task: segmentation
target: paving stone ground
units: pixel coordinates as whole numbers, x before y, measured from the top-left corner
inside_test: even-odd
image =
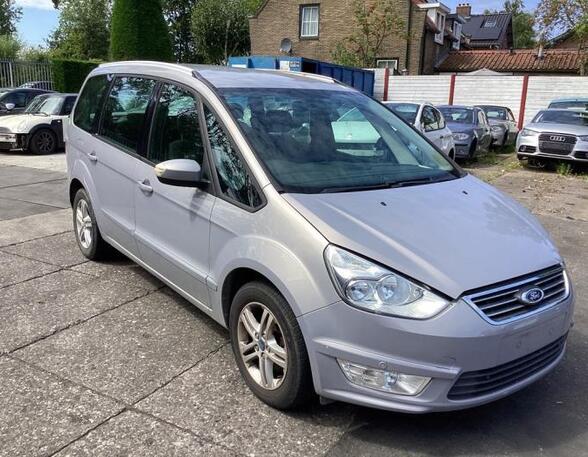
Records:
[[[101,263],[88,262],[79,252],[71,228],[71,212],[65,188],[64,155],[44,157],[0,153],[0,457],[41,456],[343,456],[588,456],[588,271],[588,180],[523,169],[501,170],[500,166],[473,172],[492,177],[492,183],[522,202],[542,220],[566,259],[578,296],[575,318],[566,357],[554,373],[525,390],[493,404],[461,412],[415,416],[384,412],[338,403],[322,406],[316,403],[297,413],[282,413],[265,406],[250,393],[242,381],[233,360],[226,331],[141,268],[120,256]]]

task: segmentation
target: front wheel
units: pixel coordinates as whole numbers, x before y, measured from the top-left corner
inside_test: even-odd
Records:
[[[262,282],[252,282],[242,287],[236,294],[232,302],[229,320],[229,327],[233,352],[240,371],[246,383],[255,395],[270,406],[280,409],[291,409],[302,405],[308,401],[313,392],[309,360],[301,329],[288,303],[276,289]]]
[[[56,152],[57,148],[57,138],[55,134],[50,130],[46,129],[42,129],[34,133],[30,140],[29,147],[30,151],[34,154],[39,155],[43,155],[52,154]]]

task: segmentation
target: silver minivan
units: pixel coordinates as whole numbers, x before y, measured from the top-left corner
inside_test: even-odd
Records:
[[[382,104],[329,78],[285,72],[189,66],[147,62],[103,64],[88,76],[67,129],[67,158],[74,227],[80,249],[91,260],[108,255],[110,245],[131,258],[229,330],[236,362],[249,388],[266,403],[282,409],[299,406],[315,393],[325,399],[413,413],[467,408],[501,398],[530,384],[552,370],[563,356],[573,311],[573,291],[562,260],[547,233],[530,213],[508,197],[465,172]]]

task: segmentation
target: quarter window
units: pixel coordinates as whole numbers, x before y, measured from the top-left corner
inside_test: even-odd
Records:
[[[312,5],[310,6],[301,6],[301,27],[300,36],[304,38],[305,37],[318,37],[319,33],[319,5]]]
[[[96,131],[99,114],[101,107],[101,102],[110,84],[107,75],[99,75],[91,78],[87,81],[79,97],[79,101],[74,112],[73,121],[76,126],[88,132],[93,133]]]
[[[215,116],[209,108],[205,106],[204,110],[212,154],[221,191],[225,196],[243,205],[254,208],[260,206],[262,202],[261,197],[250,176],[241,158],[233,147],[230,140]]]
[[[120,77],[115,80],[106,102],[100,134],[105,137],[136,153],[143,129],[147,110],[155,85],[155,80],[133,77]]]
[[[150,144],[147,159],[156,164],[164,161],[176,159],[192,159],[202,165],[204,150],[199,122],[197,99],[191,92],[171,84],[165,84],[160,93],[154,119]]]

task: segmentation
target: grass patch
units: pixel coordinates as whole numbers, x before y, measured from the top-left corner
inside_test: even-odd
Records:
[[[563,176],[568,176],[572,175],[574,171],[573,168],[572,164],[564,162],[561,162],[557,164],[556,169],[556,173]]]

